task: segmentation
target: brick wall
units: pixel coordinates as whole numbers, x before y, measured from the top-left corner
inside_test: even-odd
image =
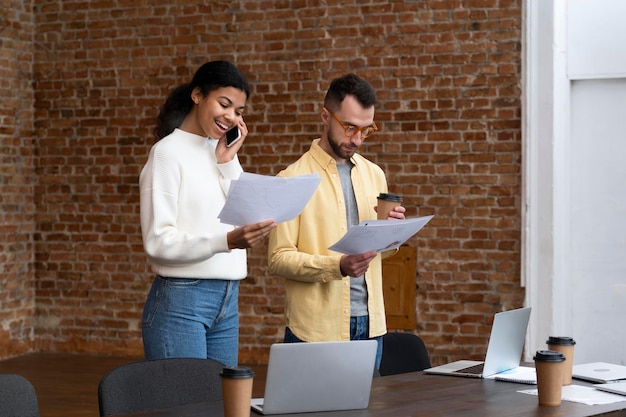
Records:
[[[32,87],[33,59],[32,44],[33,22],[32,7],[29,2],[10,1],[3,3],[0,18],[0,358],[25,353],[34,346],[35,287],[33,260],[33,234],[35,230],[35,208],[33,200],[33,189],[34,185],[33,106],[34,95]]]
[[[521,306],[524,294],[519,284],[521,152],[520,102],[521,58],[521,0],[339,1],[286,0],[270,2],[258,0],[202,3],[179,0],[164,6],[156,1],[40,1],[35,5],[34,60],[36,175],[33,197],[36,205],[35,261],[37,322],[37,339],[43,350],[124,354],[141,352],[140,313],[151,279],[142,249],[138,215],[138,173],[146,158],[158,107],[172,87],[189,80],[195,69],[208,59],[227,59],[236,63],[249,77],[253,92],[245,117],[251,131],[240,157],[247,171],[273,175],[303,153],[321,130],[319,114],[324,93],[331,78],[352,71],[368,79],[378,91],[380,102],[375,119],[382,130],[366,142],[361,152],[387,170],[391,191],[403,194],[409,216],[435,214],[435,218],[410,244],[418,247],[417,331],[426,340],[435,363],[454,358],[483,355],[493,312]],[[282,280],[266,273],[266,246],[249,251],[249,276],[241,288],[241,361],[264,361],[270,344],[283,338]],[[7,132],[7,141],[23,140],[21,135]],[[28,198],[28,187],[14,194]],[[24,215],[18,207],[9,215]]]

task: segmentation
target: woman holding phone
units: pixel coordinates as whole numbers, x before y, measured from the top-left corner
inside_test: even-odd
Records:
[[[143,243],[152,271],[156,274],[145,304],[142,320],[142,330],[145,356],[147,360],[174,357],[196,357],[216,360],[228,366],[236,366],[238,358],[238,297],[239,281],[247,276],[246,249],[260,243],[276,225],[270,220],[235,228],[221,223],[217,217],[225,202],[230,182],[237,179],[243,171],[236,154],[243,144],[248,131],[242,115],[250,92],[246,79],[234,65],[225,61],[213,61],[200,66],[190,83],[179,86],[168,96],[160,111],[155,131],[156,141],[140,174],[140,212]],[[241,138],[227,147],[226,132],[237,128]]]

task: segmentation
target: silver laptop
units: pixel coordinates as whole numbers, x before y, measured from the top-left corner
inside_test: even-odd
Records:
[[[593,387],[603,391],[615,394],[623,395],[626,396],[626,382],[614,382],[612,383],[597,384],[593,386]]]
[[[590,363],[574,365],[572,371],[572,376],[575,378],[590,381],[596,383],[609,383],[615,381],[626,379],[626,366],[602,362],[595,362]]]
[[[264,397],[252,399],[251,407],[255,411],[264,415],[358,409],[368,408],[377,348],[377,342],[373,340],[355,341],[300,343],[283,343],[273,344],[270,349]]]
[[[495,314],[490,337],[484,362],[466,360],[462,360],[424,370],[425,373],[480,378],[489,377],[515,368],[520,365],[531,308],[527,307]]]

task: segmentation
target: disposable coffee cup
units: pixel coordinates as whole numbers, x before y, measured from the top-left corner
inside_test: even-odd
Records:
[[[388,214],[397,206],[401,205],[403,200],[399,195],[384,193],[380,193],[377,198],[378,202],[377,209],[377,217],[380,221],[388,218]]]
[[[560,352],[549,350],[538,350],[534,357],[537,378],[538,398],[538,402],[540,406],[560,406],[561,400],[563,375],[563,365],[565,361],[564,355]]]
[[[563,385],[571,385],[572,381],[572,376],[575,342],[573,338],[560,336],[550,336],[546,342],[549,350],[560,352],[565,356],[565,360],[563,370]]]
[[[220,373],[222,385],[224,409],[224,417],[249,417],[251,404],[253,381],[254,374],[253,370],[247,367],[224,367]]]

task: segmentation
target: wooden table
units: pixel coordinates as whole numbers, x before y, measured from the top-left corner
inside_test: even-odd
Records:
[[[463,416],[480,417],[572,417],[603,416],[607,417],[626,416],[626,401],[605,405],[597,405],[591,406],[564,400],[559,407],[541,407],[537,405],[537,396],[519,393],[518,390],[534,388],[533,386],[489,380],[431,375],[415,372],[384,377],[374,378],[368,409],[331,412],[298,414],[284,414],[277,417],[301,416],[308,417],[425,417]],[[127,417],[223,417],[222,402],[190,405],[164,410],[123,415]],[[253,411],[250,417],[259,417]],[[576,380],[575,384],[588,385]]]

